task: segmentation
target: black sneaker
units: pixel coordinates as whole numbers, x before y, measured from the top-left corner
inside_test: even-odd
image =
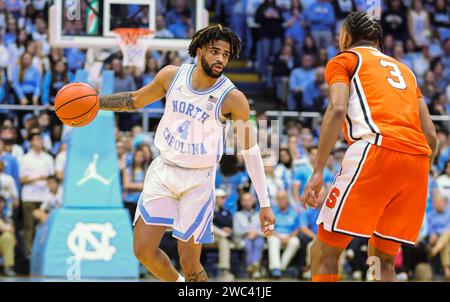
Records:
[[[4,271],[4,275],[7,277],[16,277],[16,274],[14,270],[12,269],[14,268],[9,267],[7,268],[5,268]]]

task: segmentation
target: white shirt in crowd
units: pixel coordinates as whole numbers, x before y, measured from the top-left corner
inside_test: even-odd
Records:
[[[8,49],[2,44],[0,44],[0,68],[3,68],[1,69],[8,67],[10,57]]]
[[[246,20],[247,24],[248,27],[252,28],[256,28],[261,27],[255,21],[255,14],[257,9],[263,2],[263,0],[251,0],[247,2],[247,4],[245,10],[247,14]]]
[[[18,190],[15,182],[13,177],[4,173],[0,173],[0,194],[4,199],[17,198],[18,198]]]
[[[59,208],[62,206],[62,202],[63,190],[60,186],[56,194],[53,193],[48,189],[43,199],[43,202],[40,207],[43,211],[49,212],[55,208]]]
[[[31,150],[21,158],[19,162],[20,169],[20,177],[25,177],[34,178],[53,175],[55,172],[55,167],[53,158],[49,154],[45,152],[36,153],[35,151]],[[47,181],[43,179],[32,183],[28,184],[22,186],[22,202],[43,202],[43,198],[48,190]]]
[[[436,183],[440,193],[446,197],[449,202],[450,200],[450,177],[446,174],[440,176],[436,179]]]
[[[40,33],[36,31],[32,35],[32,39],[37,42],[40,42],[41,44],[41,49],[42,53],[46,56],[50,54],[51,47],[48,41],[48,37],[46,33]]]
[[[11,154],[18,160],[20,160],[24,155],[24,151],[22,147],[20,145],[14,144],[12,147]]]
[[[67,157],[67,151],[65,150],[63,151],[62,151],[57,155],[55,160],[56,172],[64,172],[65,168],[66,161]]]
[[[50,70],[50,62],[48,58],[49,57],[40,58],[42,57],[34,56],[32,60],[32,66],[34,66],[39,72],[42,76],[48,71]]]
[[[274,176],[268,175],[267,173],[266,178],[266,182],[270,200],[271,201],[271,205],[274,206],[276,205],[276,199],[277,195],[280,190],[284,190],[284,185],[282,180]],[[251,191],[254,197],[257,198],[256,192],[255,192],[253,184],[251,186]]]

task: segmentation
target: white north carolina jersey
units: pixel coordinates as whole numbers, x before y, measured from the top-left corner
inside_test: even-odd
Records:
[[[162,158],[179,166],[187,168],[205,168],[214,166],[221,158],[224,147],[225,135],[228,128],[228,123],[224,124],[222,120],[221,106],[228,93],[235,88],[232,82],[223,75],[219,78],[213,86],[206,90],[198,91],[192,87],[192,76],[196,66],[192,64],[183,64],[179,69],[174,77],[166,95],[166,104],[163,116],[158,126],[155,137],[155,144],[159,151]]]

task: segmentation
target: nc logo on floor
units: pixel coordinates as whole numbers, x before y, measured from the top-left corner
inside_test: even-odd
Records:
[[[111,245],[110,240],[116,236],[116,232],[111,223],[83,223],[81,222],[76,224],[72,231],[69,234],[67,238],[67,246],[70,252],[79,260],[86,260],[97,261],[95,260],[111,261],[113,256],[117,251],[116,247]]]

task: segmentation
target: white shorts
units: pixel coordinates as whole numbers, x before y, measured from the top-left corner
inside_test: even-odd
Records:
[[[186,242],[193,236],[195,243],[214,243],[212,223],[214,211],[215,167],[197,169],[183,168],[170,163],[158,156],[151,164],[146,174],[143,191],[139,199],[134,222],[135,224],[139,215],[147,225],[161,225],[173,228],[172,233],[173,237]]]

